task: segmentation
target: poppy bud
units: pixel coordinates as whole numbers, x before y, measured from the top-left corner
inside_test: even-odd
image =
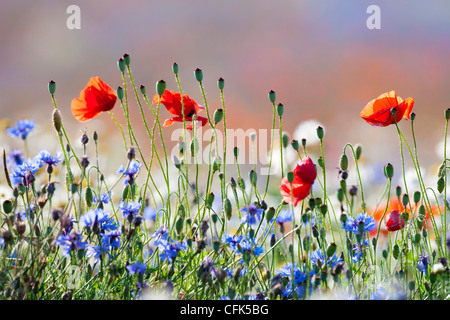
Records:
[[[405,208],[406,208],[406,207],[409,202],[409,196],[406,194],[404,194],[402,198],[402,203]]]
[[[223,116],[223,109],[217,109],[214,113],[213,118],[214,121],[216,125],[218,123],[222,120]]]
[[[118,96],[119,100],[123,100],[124,93],[123,89],[119,86],[117,89],[116,94],[117,92],[117,98]]]
[[[421,198],[421,194],[420,191],[416,191],[415,193],[414,191],[413,198],[413,199],[416,205],[417,205],[417,202],[418,204]]]
[[[89,208],[90,207],[92,206],[93,196],[92,189],[89,187],[88,186],[85,192],[85,198],[86,204]]]
[[[158,82],[157,80],[156,87],[156,91],[159,96],[162,96],[164,94],[166,87],[166,82],[163,80],[159,80]]]
[[[391,180],[393,176],[394,172],[393,166],[389,163],[384,167],[384,171],[386,178],[387,178]]]
[[[220,169],[221,161],[220,157],[216,157],[213,162],[213,172],[219,171]]]
[[[140,90],[143,96],[144,95],[145,97],[146,93],[146,89],[144,85],[141,85],[140,88]]]
[[[425,216],[425,208],[423,204],[421,204],[418,209],[418,214],[424,216]]]
[[[8,200],[5,200],[2,205],[3,207],[4,212],[7,214],[12,212],[13,206],[13,205],[12,201]]]
[[[239,186],[241,189],[241,190],[245,191],[245,183],[243,179],[241,178],[239,178],[238,181]]]
[[[402,192],[401,186],[397,186],[396,189],[396,196],[399,197],[401,196],[401,190]]]
[[[341,156],[339,165],[341,169],[341,170],[346,171],[348,168],[348,158],[345,153]]]
[[[422,229],[423,225],[423,220],[421,219],[417,219],[416,221],[417,227],[419,230]]]
[[[269,222],[273,219],[275,212],[275,208],[273,207],[269,207],[271,208],[267,209],[265,217],[267,221],[268,222]]]
[[[415,120],[416,115],[414,112],[410,114],[410,120],[413,121]]]
[[[321,168],[324,168],[324,165],[323,158],[321,157],[318,158],[318,163]]]
[[[288,144],[289,140],[289,135],[287,133],[283,132],[282,137],[282,143],[284,148],[286,148]]]
[[[298,151],[299,147],[299,145],[298,140],[292,140],[291,143],[291,145],[295,151]]]
[[[232,208],[231,201],[227,198],[226,197],[224,204],[225,213],[228,221],[229,220],[230,220],[232,216]]]
[[[418,233],[416,233],[414,237],[414,241],[416,245],[419,245],[421,240],[421,235]]]
[[[343,202],[344,198],[344,193],[342,189],[338,189],[337,193],[337,197],[339,201],[339,202]]]
[[[217,83],[218,85],[219,90],[222,91],[223,91],[224,87],[224,80],[223,78],[219,78]]]
[[[362,152],[362,148],[360,144],[357,144],[356,147],[355,151],[356,159],[357,160],[359,160],[360,157]]]
[[[236,182],[234,178],[232,176],[230,180],[231,186],[234,190],[236,187]]]
[[[315,206],[316,202],[315,204],[315,200],[314,198],[310,198],[308,201],[308,205],[311,210],[314,210]]]
[[[287,179],[289,183],[292,183],[294,179],[294,173],[292,172],[288,172],[287,175]]]
[[[406,223],[407,222],[409,218],[409,214],[407,212],[403,212],[402,215],[403,219],[405,222]]]
[[[184,220],[183,217],[179,217],[176,222],[175,227],[176,232],[178,235],[181,234],[184,224]]]
[[[117,63],[119,70],[123,73],[124,73],[126,66],[125,62],[123,58],[120,58]]]
[[[336,251],[336,244],[332,243],[328,246],[327,251],[327,257],[332,257]]]
[[[201,69],[197,68],[194,72],[196,80],[201,83],[203,79],[203,74]]]
[[[446,165],[445,167],[445,163],[442,163],[438,170],[438,177],[442,177],[444,175],[445,171],[444,172]]]
[[[395,260],[399,260],[398,259],[400,253],[400,249],[398,245],[399,244],[395,244],[393,250],[393,256]]]
[[[372,244],[375,249],[377,245],[377,240],[374,236],[374,238],[372,238]]]
[[[320,125],[316,130],[318,138],[321,140],[322,140],[324,135],[324,131],[322,127]]]
[[[347,215],[345,214],[341,214],[340,216],[340,220],[344,225],[347,221]]]
[[[319,207],[320,210],[323,215],[326,215],[327,211],[328,213],[328,208],[326,204],[321,204]]]
[[[53,121],[53,125],[56,131],[59,133],[61,132],[62,124],[62,119],[60,113],[58,109],[54,109],[52,116]]]
[[[130,64],[130,58],[129,54],[125,53],[123,56],[123,58],[125,62],[125,63],[128,67]]]
[[[252,169],[249,173],[249,179],[252,185],[255,186],[256,186],[257,179],[257,175],[255,171],[253,170]]]
[[[210,209],[211,209],[213,202],[215,198],[214,192],[213,194],[212,192],[207,196],[206,201],[206,206]]]
[[[346,186],[346,180],[342,180],[344,179],[340,180],[340,186],[343,191],[345,191],[347,189]]]
[[[52,80],[51,80],[48,85],[48,89],[50,94],[53,95],[54,95],[56,89],[56,85],[54,81]]]
[[[306,147],[306,142],[307,142],[305,138],[302,138],[301,142],[302,144],[303,149],[307,148]]]
[[[277,115],[278,113],[279,117],[283,117],[282,116],[284,112],[284,108],[283,104],[279,103],[277,106]]]
[[[178,70],[179,68],[177,63],[174,63],[172,66],[172,70],[174,74],[178,74]]]
[[[444,189],[445,185],[445,181],[443,177],[440,177],[437,182],[437,189],[439,193],[442,193]]]
[[[450,118],[450,108],[449,108],[447,109],[446,109],[444,113],[446,120],[449,120]]]
[[[270,102],[274,104],[276,100],[276,95],[274,91],[272,90],[271,90],[268,95]]]
[[[387,259],[388,255],[388,254],[387,250],[383,250],[382,253],[383,258],[386,259]]]
[[[236,147],[234,147],[233,151],[235,159],[236,158],[237,158],[239,154],[239,149]]]
[[[98,140],[98,133],[95,131],[94,130],[93,136],[93,140],[96,141]]]

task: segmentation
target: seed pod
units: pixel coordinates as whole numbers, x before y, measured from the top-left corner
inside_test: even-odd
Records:
[[[318,159],[318,163],[321,168],[323,169],[324,167],[324,162],[322,157],[319,157]]]
[[[328,246],[327,251],[327,257],[332,257],[336,251],[336,244],[332,243]]]
[[[344,191],[342,189],[338,189],[337,191],[337,195],[338,201],[342,203],[344,199]]]
[[[56,88],[56,83],[52,80],[51,80],[48,85],[48,89],[50,94],[53,95],[54,95]]]
[[[416,191],[415,193],[414,191],[413,198],[413,199],[416,205],[418,204],[421,198],[421,194],[420,191]]]
[[[249,173],[249,177],[250,183],[254,186],[256,186],[257,180],[257,175],[255,171],[253,170],[252,169]]]
[[[174,74],[178,74],[178,72],[179,68],[177,63],[174,63],[172,66],[172,70]]]
[[[11,200],[5,200],[2,205],[3,207],[3,209],[4,213],[8,214],[12,212],[13,206],[13,204]]]
[[[206,203],[207,208],[211,209],[212,207],[213,202],[215,198],[214,192],[213,194],[212,192],[207,196]]]
[[[117,89],[117,97],[120,98],[118,99],[122,101],[124,96],[124,92],[122,88],[119,86]]]
[[[384,167],[384,173],[386,177],[387,178],[391,180],[394,174],[394,170],[393,166],[389,163]]]
[[[282,140],[283,148],[286,148],[289,142],[289,135],[285,132],[283,132],[282,135]]]
[[[406,207],[409,202],[409,196],[406,194],[404,194],[402,198],[402,203],[405,208],[406,208]]]
[[[141,85],[140,88],[140,90],[143,96],[144,95],[145,97],[146,93],[146,89],[144,85]]]
[[[120,71],[120,72],[124,73],[126,66],[125,62],[123,58],[120,58],[117,63],[118,67],[118,68]]]

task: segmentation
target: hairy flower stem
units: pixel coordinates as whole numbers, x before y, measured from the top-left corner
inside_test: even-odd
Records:
[[[276,109],[275,102],[273,102],[273,119],[271,137],[271,142],[270,155],[269,166],[267,176],[266,186],[265,189],[263,199],[264,200],[267,194],[269,183],[270,177],[270,173],[272,161],[273,154],[274,140],[274,135],[276,120]]]

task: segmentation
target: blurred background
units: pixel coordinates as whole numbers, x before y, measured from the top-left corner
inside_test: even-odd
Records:
[[[169,90],[178,90],[171,68],[174,62],[178,63],[183,90],[202,105],[202,96],[193,72],[197,67],[203,70],[205,88],[211,112],[221,107],[217,79],[224,78],[228,128],[257,129],[270,128],[272,123],[272,107],[267,97],[269,90],[275,90],[278,103],[283,103],[285,110],[283,129],[293,137],[297,127],[308,120],[314,120],[325,128],[325,150],[329,168],[337,167],[339,157],[346,143],[362,143],[364,157],[381,168],[387,163],[400,164],[399,142],[395,127],[379,128],[368,125],[359,116],[361,109],[372,99],[387,91],[394,90],[404,99],[412,96],[415,100],[414,111],[417,115],[415,125],[419,155],[424,166],[434,166],[442,160],[442,147],[437,147],[444,137],[444,110],[450,107],[450,3],[446,1],[398,0],[394,1],[336,0],[285,0],[276,2],[264,0],[226,1],[196,0],[136,1],[128,2],[111,0],[79,1],[10,1],[0,0],[0,118],[4,119],[3,125],[21,118],[29,118],[38,122],[37,133],[30,135],[30,143],[57,141],[53,131],[44,135],[50,128],[53,106],[46,86],[51,79],[56,82],[56,99],[70,136],[77,140],[85,129],[90,135],[96,129],[103,142],[101,148],[121,149],[117,146],[122,143],[118,130],[110,116],[106,113],[87,123],[77,123],[70,113],[70,101],[77,98],[91,76],[99,76],[114,89],[123,84],[116,61],[125,53],[130,54],[132,73],[137,86],[146,85],[149,98],[153,96],[156,81],[165,79]],[[370,30],[366,27],[367,7],[374,4],[381,8],[381,30]],[[81,9],[81,30],[69,30],[65,23],[70,16],[65,9],[74,3]],[[131,113],[144,145],[145,135],[135,99],[131,98]],[[410,138],[410,121],[402,121],[400,126]],[[314,131],[297,133],[297,138],[316,135]],[[119,104],[113,110],[124,125]],[[169,117],[168,111],[161,109],[161,120]],[[18,143],[11,138],[4,138],[3,144]],[[123,154],[118,163],[126,161]]]

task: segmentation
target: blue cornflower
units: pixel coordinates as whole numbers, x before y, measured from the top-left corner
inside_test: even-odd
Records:
[[[229,235],[224,236],[222,242],[223,242],[229,245],[229,246],[232,251],[235,251],[237,247],[237,243],[238,245],[242,240],[244,238],[243,235],[234,235],[232,236],[228,234]]]
[[[163,213],[162,209],[161,211],[162,206],[158,206],[158,207],[156,210],[150,207],[150,206],[146,206],[143,213],[144,215],[144,219],[153,221],[154,223],[156,220],[157,216],[161,216]]]
[[[160,257],[162,261],[168,260],[169,263],[173,263],[179,252],[187,249],[187,242],[185,241],[181,242],[179,241],[175,243],[171,243],[168,241],[161,241],[158,246],[158,248],[160,251]]]
[[[255,204],[254,206],[252,203],[252,205],[242,208],[240,211],[244,213],[244,214],[241,220],[241,223],[246,223],[250,225],[255,225],[258,221],[256,220],[261,220],[261,216],[264,211],[263,209],[258,209]]]
[[[51,156],[51,154],[46,150],[41,150],[38,154],[37,156],[41,161],[49,166],[53,166],[62,161],[62,153],[59,151],[57,151],[55,157]]]
[[[32,159],[28,159],[21,164],[16,167],[18,168],[13,169],[10,175],[13,185],[22,184],[27,185],[31,184],[34,180],[34,174],[36,174],[42,166],[42,163],[39,158],[35,157]]]
[[[150,237],[155,238],[154,243],[155,246],[158,246],[160,242],[165,241],[166,241],[171,238],[169,238],[168,228],[166,226],[162,226],[157,230],[156,230],[154,234]]]
[[[364,254],[363,245],[362,241],[358,243],[354,244],[352,250],[354,253],[352,259],[354,263],[356,263],[360,261]],[[364,239],[364,244],[364,248],[368,248],[369,244],[369,241],[366,239]]]
[[[8,166],[12,164],[12,163],[16,165],[17,166],[21,165],[24,161],[25,160],[22,154],[22,151],[18,149],[13,149],[15,150],[11,150],[9,154],[8,153],[7,162]]]
[[[323,254],[321,249],[317,249],[317,250],[312,252],[310,255],[311,262],[313,266],[316,265],[318,261],[320,261],[322,266],[326,264],[327,264],[332,267],[335,267],[338,263],[342,262],[342,261],[341,257],[336,256],[336,253],[333,254],[333,256],[327,258],[326,255]]]
[[[106,250],[99,245],[98,246],[94,246],[91,244],[87,244],[86,251],[86,257],[93,257],[94,261],[94,263],[98,263],[100,260],[102,253]]]
[[[348,217],[346,222],[345,225],[343,223],[343,228],[348,232],[352,232],[356,235],[361,233],[360,228],[362,229],[363,227],[363,233],[365,233],[371,231],[375,228],[375,219],[370,215],[366,213],[359,213],[355,219],[351,218],[353,217]]]
[[[422,255],[419,256],[417,267],[424,275],[426,275],[428,270],[429,260],[428,256],[426,256],[423,252]]]
[[[10,136],[25,139],[29,134],[35,127],[36,123],[34,121],[28,120],[19,120],[16,125],[15,127],[9,127],[6,129],[8,133]]]
[[[117,230],[112,230],[102,234],[102,244],[104,248],[108,248],[108,250],[112,248],[120,248],[120,243],[121,231]]]
[[[63,251],[62,253],[64,257],[69,258],[72,250],[84,250],[86,246],[86,242],[81,241],[81,234],[80,234],[76,232],[66,235],[60,235],[56,238],[55,243],[61,247],[62,247]]]
[[[126,268],[130,275],[136,274],[141,275],[146,271],[147,266],[144,264],[137,262],[132,263],[134,264],[130,264],[126,266]]]
[[[131,222],[136,214],[140,211],[141,207],[141,203],[139,202],[132,201],[128,202],[121,201],[120,204],[120,210],[122,211],[123,217],[124,219],[128,219]]]
[[[5,244],[5,242],[3,238],[4,237],[0,237],[0,248],[3,248]]]
[[[291,210],[281,210],[276,219],[276,223],[280,225],[282,225],[287,222],[290,221],[292,221],[293,215]]]
[[[102,229],[104,223],[108,222],[110,220],[109,215],[107,212],[100,208],[96,208],[98,209],[94,209],[90,210],[80,217],[80,222],[81,226],[95,230],[96,228],[101,229]]]
[[[109,192],[101,194],[100,196],[93,196],[92,202],[94,203],[101,202],[105,204],[108,204],[113,193],[114,192],[110,191]]]
[[[128,185],[134,183],[135,176],[139,171],[139,170],[142,166],[143,165],[133,159],[129,164],[127,169],[126,170],[122,164],[121,164],[117,172],[118,173],[122,174],[127,177],[125,181],[124,182],[125,185]]]
[[[241,241],[237,246],[236,254],[241,254],[243,259],[239,262],[241,263],[248,262],[250,259],[252,255],[256,257],[263,253],[264,250],[263,250],[262,246],[258,246],[254,238],[247,237],[241,240]]]

